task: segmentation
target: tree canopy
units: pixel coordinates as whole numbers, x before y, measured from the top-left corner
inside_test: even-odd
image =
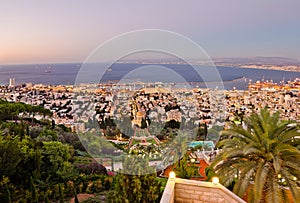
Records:
[[[219,142],[217,146],[222,148],[221,153],[217,155],[211,166],[214,168],[216,173],[220,178],[221,183],[227,186],[234,184],[232,191],[241,197],[248,191],[248,202],[282,202],[286,200],[287,188],[291,191],[293,198],[295,202],[300,202],[300,193],[297,187],[297,182],[300,178],[300,152],[298,148],[300,132],[299,134],[299,127],[295,122],[279,120],[279,112],[271,114],[266,107],[258,113],[252,113],[250,117],[244,119],[245,126],[239,125],[232,123],[228,129],[221,133],[226,138]]]

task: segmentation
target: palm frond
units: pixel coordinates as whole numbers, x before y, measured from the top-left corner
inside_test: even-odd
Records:
[[[253,188],[249,190],[249,201],[254,202],[283,202],[286,194],[281,182],[278,180],[278,173],[286,180],[287,186],[291,190],[295,202],[300,202],[300,193],[295,180],[300,179],[300,151],[297,147],[300,145],[300,141],[294,137],[300,136],[299,125],[288,125],[293,122],[287,121],[281,121],[278,112],[271,114],[266,107],[258,113],[253,113],[248,117],[244,121],[246,128],[240,125],[234,123],[230,124],[229,129],[221,132],[226,138],[217,144],[222,150],[216,157],[211,165],[220,178],[221,183],[227,186],[235,182],[233,190],[237,195],[242,196],[248,188],[251,181],[253,181]]]

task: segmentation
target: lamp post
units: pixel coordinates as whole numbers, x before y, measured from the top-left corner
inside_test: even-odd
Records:
[[[217,185],[219,182],[219,178],[217,177],[213,177],[212,179],[212,183],[215,185]]]
[[[111,171],[114,171],[114,161],[112,156],[111,159]]]
[[[169,179],[175,180],[174,179],[176,178],[176,173],[173,171],[172,170],[169,174]]]

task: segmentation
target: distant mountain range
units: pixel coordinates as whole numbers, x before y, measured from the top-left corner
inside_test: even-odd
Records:
[[[220,64],[239,65],[267,65],[286,66],[299,66],[300,64],[300,62],[296,59],[281,57],[250,57],[248,58],[216,58],[212,59],[216,65]]]
[[[289,58],[283,57],[248,57],[238,58],[240,57],[235,58],[231,57],[233,58],[212,58],[212,60],[216,65],[231,66],[240,66],[251,65],[255,65],[259,66],[262,65],[287,66],[300,66],[300,61],[296,59]],[[176,64],[185,63],[185,62],[175,57],[169,57],[171,58],[149,59],[150,58],[142,59],[131,59],[121,60],[118,62],[123,63],[144,63],[171,64]],[[188,61],[191,62],[195,64],[208,63],[211,61],[207,58],[208,59],[192,59]]]

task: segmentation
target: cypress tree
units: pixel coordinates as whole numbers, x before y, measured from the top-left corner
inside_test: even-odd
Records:
[[[64,203],[64,197],[63,190],[61,184],[59,184],[59,201],[60,203]]]
[[[160,189],[161,185],[157,179],[156,175],[155,170],[150,167],[147,159],[137,156],[127,157],[124,162],[122,171],[117,175],[114,190],[109,197],[109,201],[113,203],[135,202],[136,203],[148,203],[157,202],[160,197]],[[129,175],[133,173],[135,175]]]
[[[74,193],[75,203],[79,203],[79,200],[78,200],[76,187],[74,187]]]
[[[38,195],[36,187],[33,181],[32,175],[30,178],[30,182],[31,196],[31,202],[33,203],[37,203],[38,201]]]

